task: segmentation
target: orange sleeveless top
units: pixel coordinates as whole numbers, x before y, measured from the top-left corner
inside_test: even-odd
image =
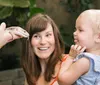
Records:
[[[64,62],[68,56],[69,55],[65,55],[62,59],[61,64],[60,62],[60,67],[58,71],[57,75],[54,79],[52,83],[49,85],[53,85],[58,79],[58,76],[60,71],[62,62]]]

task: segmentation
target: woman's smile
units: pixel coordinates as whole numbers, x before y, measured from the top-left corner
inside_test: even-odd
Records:
[[[41,51],[46,51],[50,48],[48,47],[39,47],[38,49]]]

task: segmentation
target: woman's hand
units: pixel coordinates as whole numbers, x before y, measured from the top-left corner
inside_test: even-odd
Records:
[[[77,58],[75,57],[80,53],[84,52],[86,48],[87,47],[83,47],[78,45],[72,45],[70,51],[69,52],[69,56],[73,58]]]
[[[23,38],[23,37],[28,38],[29,36],[28,32],[26,31],[22,28],[17,26],[13,26],[8,28],[6,28],[6,24],[5,23],[1,23],[0,28],[0,48],[3,46],[7,43],[12,41],[16,39]]]

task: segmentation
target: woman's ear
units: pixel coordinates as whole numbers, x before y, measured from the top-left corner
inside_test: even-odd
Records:
[[[95,34],[95,41],[96,43],[100,43],[100,34],[99,32],[96,36]]]

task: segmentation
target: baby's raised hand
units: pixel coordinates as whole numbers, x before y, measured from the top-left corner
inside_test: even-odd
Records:
[[[83,47],[78,45],[72,45],[69,52],[69,56],[73,57],[71,58],[76,58],[76,56],[80,53],[84,52],[86,48],[87,47]]]

